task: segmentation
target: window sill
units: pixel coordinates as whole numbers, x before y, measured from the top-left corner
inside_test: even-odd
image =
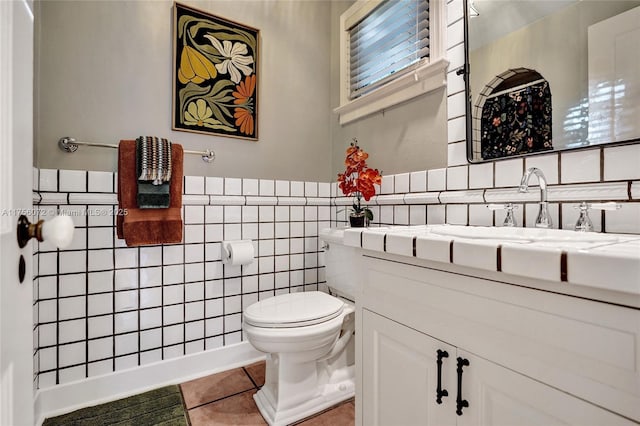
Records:
[[[340,124],[344,125],[369,115],[391,107],[421,95],[446,86],[446,78],[449,61],[443,58],[439,58],[414,70],[371,92],[351,101],[344,103],[332,111],[340,115]]]

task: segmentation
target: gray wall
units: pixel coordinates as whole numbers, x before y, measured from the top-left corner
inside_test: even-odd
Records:
[[[392,174],[446,167],[447,163],[447,114],[445,89],[441,89],[414,99],[405,103],[342,126],[339,123],[339,117],[333,113],[331,117],[332,160],[332,178],[335,179],[337,173],[344,171],[344,153],[353,137],[357,138],[362,148],[370,154],[368,165],[379,169],[385,174]],[[339,106],[340,69],[339,58],[340,45],[339,36],[340,26],[339,17],[353,2],[332,2],[331,49],[332,53],[331,72],[332,85],[331,108]]]
[[[36,110],[35,164],[41,168],[76,169],[110,171],[116,170],[116,153],[108,149],[82,147],[73,155],[58,150],[57,139],[66,135],[93,142],[112,143],[144,134],[167,137],[193,150],[214,149],[217,155],[215,164],[207,166],[198,156],[186,156],[185,175],[198,175],[303,180],[329,180],[330,160],[330,124],[332,117],[330,101],[330,40],[328,33],[331,6],[325,1],[192,1],[184,3],[261,30],[261,40],[259,86],[259,142],[171,131],[172,43],[172,1],[156,0],[86,1],[46,1],[38,2],[36,12]]]

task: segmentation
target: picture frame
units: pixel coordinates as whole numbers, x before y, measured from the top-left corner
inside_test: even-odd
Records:
[[[258,141],[258,112],[259,30],[174,1],[173,55],[172,127],[175,130]]]

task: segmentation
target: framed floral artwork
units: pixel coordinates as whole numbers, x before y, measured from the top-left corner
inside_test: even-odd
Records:
[[[173,129],[183,131],[258,140],[258,64],[259,30],[174,2],[174,32]]]

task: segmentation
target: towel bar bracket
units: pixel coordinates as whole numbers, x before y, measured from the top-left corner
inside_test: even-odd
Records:
[[[114,144],[93,143],[85,142],[80,142],[72,137],[66,136],[59,139],[58,144],[59,148],[64,151],[68,153],[73,153],[77,151],[80,144],[81,145],[98,147],[113,148],[118,148],[118,145]],[[207,163],[211,163],[215,160],[216,156],[215,152],[208,149],[204,151],[200,151],[184,150],[184,154],[194,154],[201,155],[202,160]]]

